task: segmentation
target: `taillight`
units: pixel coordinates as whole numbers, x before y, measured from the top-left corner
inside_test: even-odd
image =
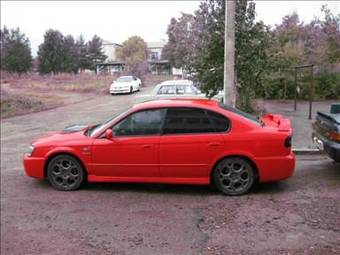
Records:
[[[339,142],[340,142],[340,133],[339,133],[335,131],[330,131],[328,134],[329,138],[334,141]]]
[[[286,148],[287,146],[287,148],[292,146],[292,138],[293,137],[289,136],[285,139],[284,145]]]

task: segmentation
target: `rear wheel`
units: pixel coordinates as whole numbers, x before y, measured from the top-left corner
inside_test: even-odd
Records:
[[[220,161],[216,166],[213,173],[213,179],[214,183],[218,190],[227,195],[241,195],[246,193],[250,190],[253,185],[255,181],[255,170],[248,160],[240,157],[229,157],[231,158],[226,158]]]
[[[47,169],[47,176],[49,181],[53,187],[59,190],[65,191],[69,191],[78,189],[84,181],[85,173],[83,168],[79,161],[73,157],[68,155],[59,155],[52,159],[49,163]]]

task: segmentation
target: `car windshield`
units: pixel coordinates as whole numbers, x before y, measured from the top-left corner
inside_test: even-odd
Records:
[[[115,81],[120,82],[130,82],[134,79],[132,77],[128,76],[124,77],[120,77]]]
[[[193,85],[189,87],[197,94],[201,94],[202,93],[201,90],[200,90],[196,87]]]
[[[87,131],[87,135],[91,137],[92,137],[96,136],[99,132],[113,120],[118,117],[124,114],[128,109],[123,110],[125,111],[119,112],[108,119],[102,123],[94,126],[90,129]]]
[[[262,125],[261,121],[256,117],[248,113],[242,111],[236,108],[226,105],[222,103],[219,103],[219,106],[224,109],[228,111],[232,112],[241,116],[249,120],[258,124]]]

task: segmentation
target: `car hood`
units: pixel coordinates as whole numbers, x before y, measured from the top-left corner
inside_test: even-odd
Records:
[[[115,82],[111,84],[111,87],[121,87],[128,86],[133,82]]]
[[[90,127],[86,125],[82,125],[76,124],[78,125],[73,125],[65,127],[62,131],[52,132],[47,133],[39,138],[32,142],[33,145],[49,144],[53,144],[57,145],[60,143],[64,143],[65,145],[72,142],[77,141],[88,138],[84,133],[84,132]]]

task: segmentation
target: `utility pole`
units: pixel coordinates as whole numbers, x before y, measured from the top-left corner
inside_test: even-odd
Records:
[[[224,57],[224,103],[229,105],[235,107],[236,99],[235,75],[235,16],[235,11],[236,1],[232,0],[225,0],[225,34]]]

